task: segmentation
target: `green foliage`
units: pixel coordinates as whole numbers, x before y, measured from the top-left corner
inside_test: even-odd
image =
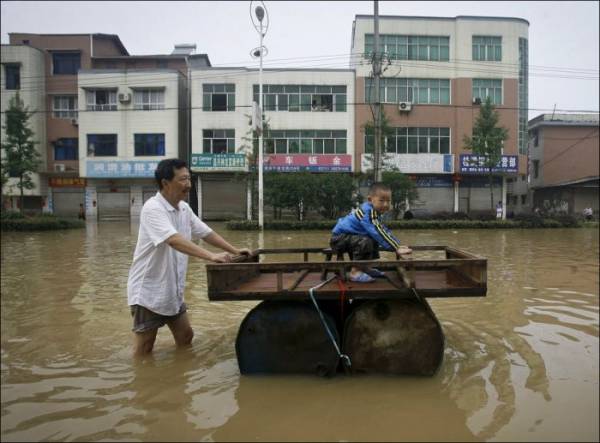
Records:
[[[3,220],[8,220],[23,219],[26,217],[20,212],[19,212],[12,210],[2,210],[0,213],[0,219]]]
[[[315,204],[321,216],[325,218],[334,219],[349,211],[354,206],[353,196],[357,190],[351,175],[338,173],[324,173],[322,174],[312,174],[316,182]]]
[[[547,218],[543,219],[538,217],[538,221],[535,224],[528,221],[510,220],[462,220],[458,219],[450,220],[423,220],[419,219],[391,221],[386,223],[386,226],[394,230],[417,229],[421,230],[426,229],[512,229],[535,228],[558,228],[579,227],[579,224],[573,225],[571,221]],[[278,220],[276,221],[265,221],[265,230],[332,230],[337,220],[282,221]],[[226,223],[227,229],[234,230],[258,230],[258,226],[256,222],[250,222],[242,220],[236,220]]]
[[[372,113],[373,121],[368,121],[361,126],[362,131],[366,136],[367,144],[365,147],[365,153],[372,153],[372,159],[371,167],[366,170],[372,180],[376,182],[374,163],[375,135],[375,121],[374,106],[376,105],[371,104],[370,107]],[[395,128],[391,126],[383,107],[380,104],[380,115],[381,122],[380,126],[381,130],[380,135],[380,143],[379,143],[381,150],[380,154],[381,158],[382,171],[386,169],[385,163],[386,157],[385,146],[387,137],[395,135]]]
[[[4,218],[4,215],[0,220],[0,229],[3,231],[33,231],[54,230],[80,228],[84,228],[86,223],[80,220],[58,218],[53,216],[43,215],[42,216],[15,218]]]
[[[489,95],[481,106],[479,115],[475,121],[473,129],[473,136],[471,137],[465,135],[463,141],[465,150],[470,150],[475,154],[485,157],[484,166],[488,169],[488,173],[490,184],[491,209],[494,209],[493,185],[492,184],[494,174],[491,169],[496,166],[501,159],[503,143],[508,139],[508,129],[498,126],[499,116],[491,102]]]
[[[408,197],[409,202],[413,202],[417,197],[417,192],[415,184],[408,176],[397,171],[384,171],[382,174],[382,182],[388,185],[392,191],[392,215],[393,219],[397,219],[401,210],[405,208],[405,202]]]
[[[20,207],[22,213],[24,205],[24,190],[29,189],[33,189],[35,185],[30,174],[37,171],[41,163],[40,155],[34,146],[39,143],[33,140],[34,133],[29,127],[29,120],[32,114],[24,104],[17,92],[16,96],[10,99],[9,106],[5,113],[5,140],[1,143],[1,148],[4,152],[4,157],[2,167],[2,185],[4,186],[7,180],[5,175],[9,174],[14,177],[18,178],[17,187],[19,188],[21,196],[21,202]]]

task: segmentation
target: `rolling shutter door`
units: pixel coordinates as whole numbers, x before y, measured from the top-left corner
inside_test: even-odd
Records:
[[[202,211],[203,219],[210,220],[221,220],[237,218],[245,218],[246,214],[246,205],[247,193],[245,181],[237,181],[232,179],[218,180],[202,177],[202,200],[203,206]]]
[[[85,196],[84,192],[81,190],[74,190],[53,188],[52,201],[53,199],[53,213],[58,216],[78,217],[80,204],[84,204]]]
[[[130,194],[128,189],[127,191],[115,192],[97,192],[98,216],[99,219],[129,218],[130,214]]]

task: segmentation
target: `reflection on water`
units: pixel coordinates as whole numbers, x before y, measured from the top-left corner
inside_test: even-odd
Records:
[[[160,330],[153,357],[135,364],[130,357],[131,321],[126,304],[126,279],[137,234],[136,223],[88,223],[86,230],[42,233],[4,233],[1,245],[1,364],[2,440],[21,441],[41,440],[128,441],[333,440],[370,441],[598,440],[598,292],[598,230],[408,231],[399,234],[404,243],[415,245],[446,245],[458,247],[488,258],[488,297],[428,300],[442,324],[446,337],[445,359],[439,373],[431,378],[399,377],[240,377],[233,346],[240,322],[256,302],[208,302],[203,262],[190,260],[186,293],[189,315],[196,333],[191,349],[176,350],[167,329]],[[214,227],[236,245],[251,247],[327,247],[328,232],[267,232],[260,238],[257,232],[229,232],[217,223]]]

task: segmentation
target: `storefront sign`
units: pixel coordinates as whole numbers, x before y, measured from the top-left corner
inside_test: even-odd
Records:
[[[247,163],[245,154],[231,154],[226,153],[222,154],[192,154],[191,169],[201,171],[245,171]]]
[[[82,188],[86,187],[86,178],[73,178],[53,177],[49,177],[49,186],[54,188],[63,187],[78,187]]]
[[[397,168],[400,171],[406,173],[451,173],[454,171],[453,166],[453,154],[393,154],[385,153],[383,156],[383,162],[385,166]],[[363,154],[361,157],[361,170],[366,171],[372,169],[372,154]]]
[[[153,178],[158,162],[159,161],[97,161],[87,161],[86,164],[87,177],[92,178]]]
[[[351,155],[343,154],[333,154],[315,155],[307,154],[269,154],[264,156],[264,171],[295,172],[299,171],[322,172],[350,172],[352,167],[352,159]]]
[[[452,177],[448,175],[449,176],[430,177],[424,176],[426,177],[417,177],[415,183],[416,187],[421,188],[448,188],[453,186],[452,181]]]
[[[488,169],[484,164],[487,156],[481,156],[473,154],[460,154],[460,172],[477,173],[489,173]],[[514,155],[502,155],[500,160],[494,168],[492,168],[492,172],[518,173],[518,156]]]

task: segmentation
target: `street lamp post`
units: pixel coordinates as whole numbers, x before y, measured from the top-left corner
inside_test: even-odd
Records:
[[[258,221],[259,229],[263,230],[264,222],[263,182],[263,131],[264,127],[263,122],[263,85],[262,78],[263,58],[264,52],[263,39],[269,26],[268,15],[265,23],[263,23],[266,13],[266,8],[261,0],[260,4],[255,9],[255,15],[258,21],[258,25],[252,21],[259,34],[260,38],[260,45],[258,49],[260,59],[259,72],[259,131],[258,160]]]

